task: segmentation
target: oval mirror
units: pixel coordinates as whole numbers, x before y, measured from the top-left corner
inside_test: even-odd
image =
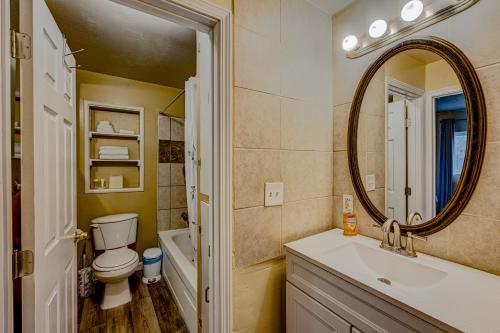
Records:
[[[369,67],[358,86],[351,110],[348,137],[350,171],[355,190],[361,202],[370,215],[381,224],[388,218],[395,218],[405,230],[420,234],[429,234],[442,229],[454,220],[465,207],[475,187],[483,161],[486,135],[486,115],[484,99],[477,75],[469,61],[460,50],[446,41],[432,37],[406,41],[387,51]]]

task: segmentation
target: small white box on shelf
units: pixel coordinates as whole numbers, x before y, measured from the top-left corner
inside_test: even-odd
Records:
[[[122,189],[123,187],[123,176],[121,175],[117,175],[119,176],[110,176],[109,179],[109,188],[112,189]]]

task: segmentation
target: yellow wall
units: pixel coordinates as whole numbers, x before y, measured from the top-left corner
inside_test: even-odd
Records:
[[[444,60],[439,60],[439,61],[428,64],[425,69],[425,90],[430,91],[452,86],[456,86],[460,85],[458,78],[453,70],[449,64]]]
[[[400,53],[391,58],[385,65],[386,76],[388,76],[418,88],[424,90],[426,82],[425,69],[426,67],[424,63],[419,61],[412,57],[404,53]]]
[[[157,123],[158,115],[179,91],[179,89],[81,70],[77,71],[77,99],[80,103],[77,108],[78,120],[77,127],[78,131],[77,136],[78,171],[77,180],[77,208],[78,227],[83,230],[88,230],[89,223],[92,218],[105,215],[129,212],[135,212],[139,214],[137,249],[140,254],[147,247],[156,246],[157,234],[156,224],[157,190],[157,158],[158,144]],[[97,194],[84,194],[84,127],[82,101],[86,99],[103,103],[144,107],[144,141],[145,157],[144,192]],[[173,108],[171,112],[175,115],[183,116],[184,102],[180,100]]]

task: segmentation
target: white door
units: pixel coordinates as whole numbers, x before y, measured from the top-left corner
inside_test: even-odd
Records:
[[[420,185],[416,182],[421,182],[420,175],[423,165],[422,160],[417,164],[419,160],[417,157],[417,149],[421,147],[417,140],[417,109],[416,104],[412,101],[406,100],[407,114],[406,128],[407,134],[407,146],[406,144],[408,165],[407,178],[408,187],[411,189],[411,193],[408,197],[408,212],[414,212],[412,211],[422,212],[422,207],[418,199],[421,194]],[[401,223],[405,223],[405,221],[401,221]]]
[[[23,140],[22,175],[23,196],[22,209],[22,234],[23,248],[32,250],[34,254],[34,273],[30,276],[23,278],[23,331],[54,333],[76,332],[77,321],[76,294],[76,247],[71,236],[76,230],[76,206],[75,101],[75,70],[71,68],[75,63],[74,57],[64,55],[69,52],[62,34],[43,0],[20,1],[20,31],[32,36],[32,58],[28,60],[21,60],[21,120]]]
[[[393,218],[401,223],[405,223],[406,215],[406,199],[405,195],[406,179],[406,169],[405,165],[406,161],[405,126],[405,100],[388,103],[387,138],[387,161],[386,165],[387,185],[387,210],[386,214],[388,218]]]
[[[212,215],[210,203],[213,197],[211,199],[212,179],[212,123],[213,111],[212,100],[212,46],[211,35],[197,31],[198,60],[199,96],[199,108],[200,112],[199,119],[199,158],[201,161],[199,168],[199,195],[201,222],[200,240],[201,256],[201,281],[202,291],[201,308],[202,332],[214,332],[213,325],[210,321],[213,302],[210,303],[212,288],[212,255],[210,249],[212,245]]]

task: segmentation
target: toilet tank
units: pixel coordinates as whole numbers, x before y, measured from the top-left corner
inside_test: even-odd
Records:
[[[136,242],[138,214],[134,213],[129,213],[125,214],[120,214],[104,216],[91,220],[91,225],[94,244],[96,250],[108,250],[123,247]]]

